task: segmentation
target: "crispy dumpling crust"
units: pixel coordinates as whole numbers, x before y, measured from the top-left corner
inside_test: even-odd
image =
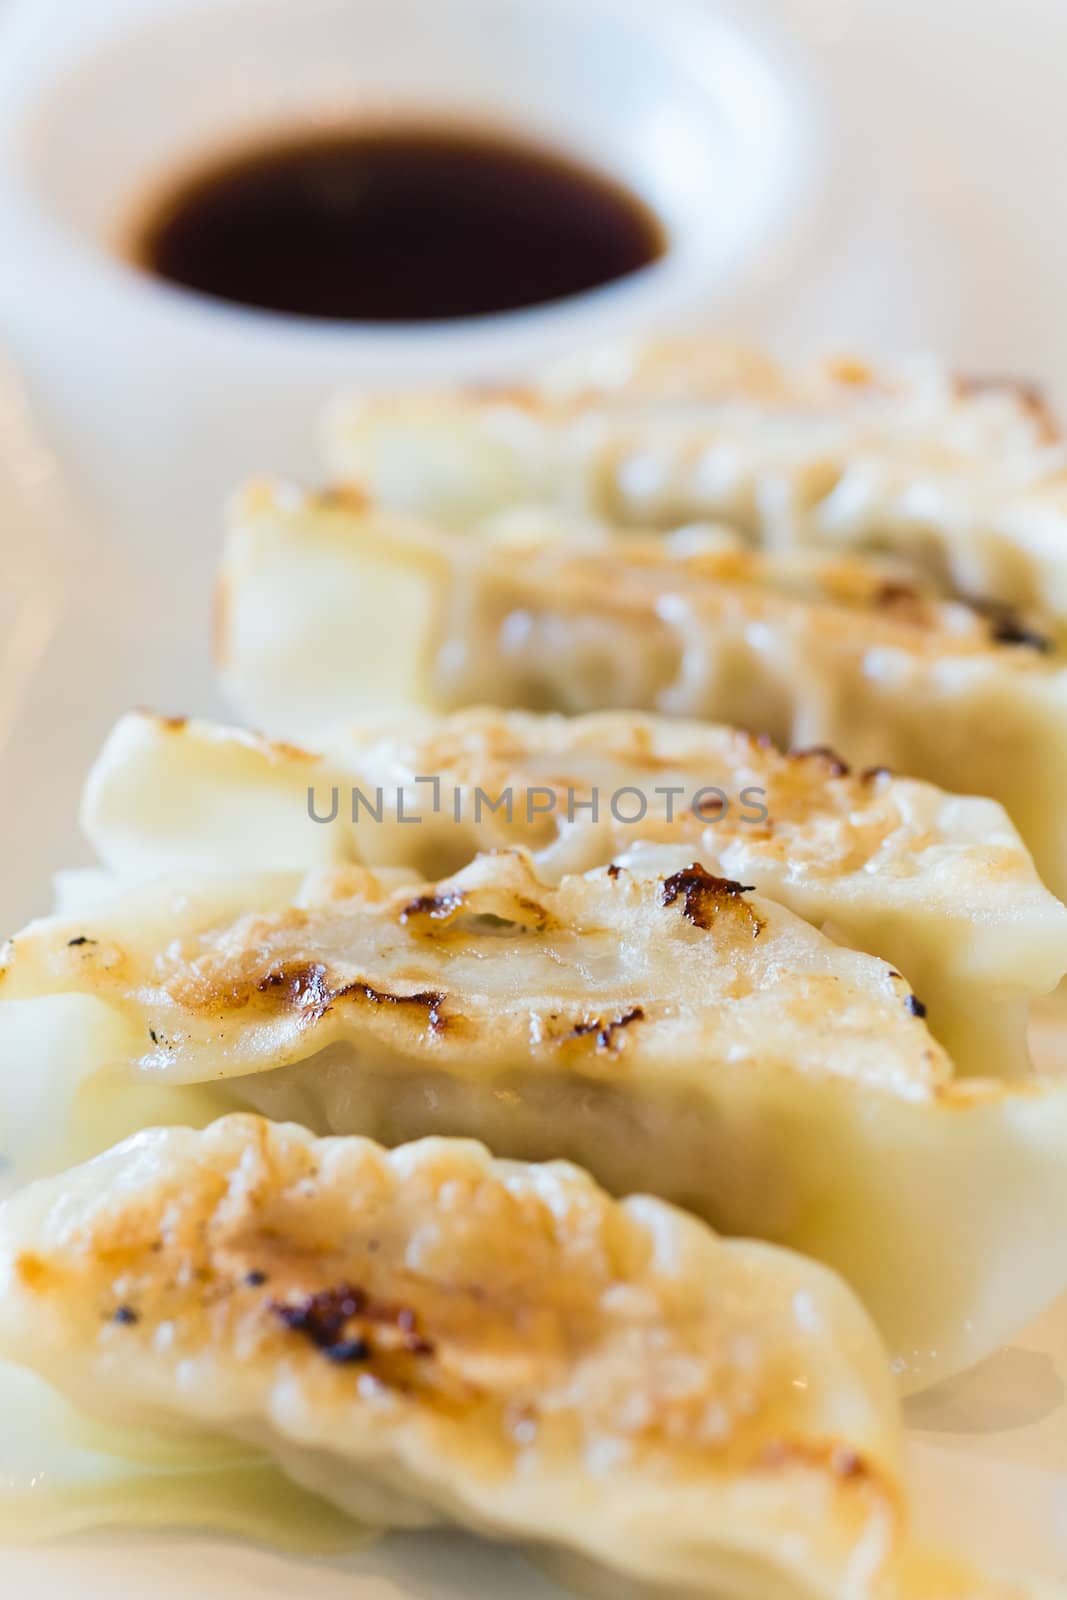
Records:
[[[726,1232],[782,1241],[836,1267],[856,1287],[887,1338],[903,1383],[914,1388],[975,1362],[1067,1285],[1067,1249],[1060,1220],[1067,1197],[1067,1085],[1035,1079],[1012,1085],[954,1076],[907,983],[884,963],[836,944],[780,906],[689,861],[611,867],[546,886],[521,852],[480,857],[461,873],[437,883],[349,864],[297,875],[183,877],[142,886],[77,916],[34,924],[12,942],[0,992],[0,1044],[21,1075],[0,1084],[11,1155],[36,1152],[42,1100],[62,1154],[73,1136],[98,1147],[129,1128],[127,1100],[149,1097],[156,1121],[188,1120],[238,1105],[330,1133],[365,1133],[392,1145],[430,1133],[478,1135],[501,1156],[575,1159],[615,1193],[653,1192],[690,1208]]]
[[[615,1203],[574,1168],[493,1162],[477,1144],[432,1140],[387,1153],[364,1139],[317,1141],[302,1129],[234,1116],[199,1134],[179,1129],[144,1133],[83,1169],[30,1187],[0,1211],[0,1346],[100,1412],[180,1426],[196,1425],[265,1444],[294,1476],[348,1510],[409,1526],[453,1520],[482,1533],[568,1548],[630,1579],[666,1583],[677,1593],[785,1596],[865,1595],[893,1548],[899,1526],[893,1391],[877,1339],[849,1294],[824,1270],[766,1246],[721,1242],[692,1219],[648,1198]]]
[[[211,724],[132,713],[117,724],[89,778],[82,822],[103,863],[127,883],[175,871],[273,870],[349,860],[416,869],[430,878],[445,876],[479,851],[525,844],[548,883],[619,860],[652,844],[682,848],[719,876],[748,883],[838,939],[893,963],[920,994],[931,1029],[963,1073],[1010,1076],[1027,1071],[1027,1001],[1054,988],[1067,966],[1067,909],[1042,886],[1021,840],[996,802],[952,795],[879,769],[854,774],[827,748],[780,754],[769,741],[739,730],[621,712],[565,717],[476,709],[438,718],[409,714],[338,729],[316,753]]]
[[[885,765],[964,793],[989,794],[1005,805],[1054,893],[1067,894],[1067,836],[1057,798],[1067,786],[1067,658],[1052,637],[1019,629],[1005,638],[996,619],[860,561],[832,561],[807,553],[780,556],[725,549],[693,534],[654,539],[574,527],[548,533],[537,519],[508,534],[452,531],[348,503],[345,496],[304,497],[287,489],[257,486],[235,508],[220,580],[219,663],[226,689],[239,710],[274,733],[314,742],[359,714],[403,706],[442,711],[489,700],[503,707],[567,711],[639,709],[742,725],[769,734],[781,747],[829,745],[858,770]]]
[[[713,1061],[750,1061],[818,1080],[840,1076],[902,1095],[927,1096],[950,1084],[953,1066],[922,1023],[922,1008],[904,978],[885,963],[835,944],[785,909],[679,855],[666,872],[655,862],[567,876],[555,887],[542,882],[528,853],[519,849],[478,857],[458,874],[434,884],[398,868],[382,874],[352,863],[308,873],[151,883],[70,921],[44,918],[9,942],[0,976],[0,1001],[73,993],[88,993],[154,1025],[140,1029],[139,1063],[175,1082],[200,1082],[219,1066],[236,1075],[297,1060],[356,1029],[393,1052],[414,1051],[467,1078],[492,1075],[505,1062],[548,1074],[576,1070],[600,1077],[612,1056],[631,1081],[652,1073],[690,1088],[699,1085]]]

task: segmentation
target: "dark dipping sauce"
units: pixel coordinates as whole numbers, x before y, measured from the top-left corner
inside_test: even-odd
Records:
[[[434,321],[496,313],[554,301],[612,282],[655,261],[665,251],[665,230],[645,204],[622,186],[561,156],[487,133],[408,126],[298,135],[236,154],[180,183],[162,197],[138,231],[132,249],[137,263],[173,284],[228,302],[311,318],[374,323]]]

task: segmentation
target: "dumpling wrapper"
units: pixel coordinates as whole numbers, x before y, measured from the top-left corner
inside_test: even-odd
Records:
[[[854,1285],[883,1330],[905,1387],[918,1388],[983,1357],[1067,1285],[1067,1081],[959,1079],[923,1021],[909,985],[886,963],[836,944],[785,909],[663,847],[629,863],[543,885],[523,852],[487,855],[440,883],[348,864],[295,874],[184,876],[137,887],[75,917],[35,922],[9,945],[0,991],[0,1122],[7,1150],[28,1173],[94,1150],[162,1106],[165,1121],[197,1120],[239,1105],[329,1133],[366,1133],[391,1145],[430,1133],[477,1135],[501,1156],[574,1159],[616,1193],[651,1192],[695,1210],[725,1232],[782,1241],[834,1266]]]
[[[351,861],[407,867],[434,879],[448,874],[482,851],[525,843],[544,881],[606,865],[647,843],[678,845],[721,877],[750,884],[842,942],[881,957],[903,972],[924,1003],[930,1028],[964,1074],[1018,1076],[1028,1069],[1026,1029],[1029,1000],[1053,989],[1067,968],[1067,909],[1042,886],[1025,848],[1000,805],[881,772],[852,774],[827,750],[784,755],[744,731],[613,712],[576,718],[474,709],[440,718],[411,715],[346,727],[315,753],[207,723],[133,713],[117,723],[87,782],[81,820],[103,864],[126,883],[171,872],[266,871]]]
[[[0,1545],[32,1543],[101,1527],[195,1529],[251,1538],[287,1550],[320,1555],[363,1548],[374,1535],[317,1497],[299,1489],[260,1449],[208,1437],[183,1437],[115,1426],[110,1420],[92,1424],[55,1390],[23,1367],[0,1361]]]
[[[722,548],[694,534],[654,539],[589,529],[561,538],[534,523],[459,533],[371,508],[343,492],[310,497],[292,489],[259,485],[245,492],[233,511],[219,587],[219,667],[229,698],[249,720],[277,735],[314,740],[358,715],[402,707],[446,711],[471,703],[574,713],[607,709],[637,709],[740,725],[771,736],[781,746],[829,745],[856,768],[886,765],[958,792],[990,795],[1006,807],[1052,891],[1067,897],[1067,656],[1044,637],[998,643],[996,623],[958,602],[943,602],[866,564],[805,555],[767,556]]]
[[[898,1434],[893,1388],[881,1345],[859,1305],[825,1269],[764,1245],[721,1241],[694,1219],[648,1197],[613,1202],[576,1168],[495,1162],[474,1142],[429,1140],[388,1152],[363,1139],[317,1141],[302,1128],[233,1116],[200,1133],[179,1129],[146,1131],[81,1169],[30,1186],[0,1209],[0,1351],[50,1380],[78,1405],[116,1422],[231,1437],[265,1450],[298,1483],[359,1520],[408,1529],[450,1523],[558,1558],[572,1549],[584,1565],[648,1593],[781,1600],[867,1596],[900,1541]]]
[[[876,371],[858,361],[840,361],[793,371],[711,340],[689,337],[588,352],[532,388],[359,395],[332,406],[326,425],[326,455],[332,475],[360,486],[382,504],[462,523],[530,500],[623,524],[667,528],[707,519],[723,522],[767,549],[821,548],[896,553],[961,595],[1047,609],[1061,622],[1067,620],[1067,449],[1043,403],[1024,384],[962,382],[932,363]]]
[[[201,1132],[147,1130],[77,1171],[30,1186],[0,1210],[0,1349],[56,1385],[75,1407],[108,1420],[83,1427],[89,1449],[119,1440],[147,1474],[129,1518],[181,1524],[188,1500],[182,1475],[191,1463],[215,1477],[222,1501],[235,1496],[226,1474],[252,1460],[291,1484],[273,1527],[260,1526],[268,1502],[256,1496],[246,1531],[316,1541],[369,1524],[416,1529],[446,1523],[517,1544],[577,1591],[619,1600],[1026,1600],[1063,1600],[1054,1583],[999,1581],[905,1543],[898,1422],[884,1351],[862,1310],[834,1275],[790,1253],[751,1242],[723,1242],[692,1218],[645,1196],[614,1203],[574,1167],[494,1161],[474,1142],[431,1139],[388,1153],[365,1139],[315,1140],[304,1129],[233,1116]],[[70,1430],[62,1399],[48,1402]],[[79,1522],[101,1509],[89,1499]]]

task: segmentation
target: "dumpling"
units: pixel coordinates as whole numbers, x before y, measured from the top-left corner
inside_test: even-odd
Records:
[[[311,1542],[368,1524],[408,1528],[447,1524],[518,1545],[581,1593],[641,1600],[1055,1600],[1056,1585],[984,1579],[968,1566],[907,1544],[896,1409],[883,1349],[858,1304],[830,1273],[790,1253],[750,1242],[723,1242],[690,1217],[645,1196],[614,1203],[574,1167],[498,1162],[472,1141],[428,1140],[388,1153],[365,1139],[316,1140],[301,1128],[233,1116],[201,1132],[148,1130],[81,1169],[31,1186],[0,1210],[0,1351],[42,1375],[87,1413],[107,1418],[89,1437],[126,1437],[167,1477],[169,1495],[138,1496],[131,1513],[180,1524],[187,1504],[179,1463],[215,1460],[222,1499],[231,1494],[227,1463],[273,1459],[291,1487],[254,1504],[253,1532],[273,1505],[280,1529],[304,1530]]]
[[[316,754],[211,724],[132,713],[117,724],[87,782],[82,823],[102,862],[125,883],[170,872],[269,871],[348,861],[413,868],[431,878],[444,877],[479,852],[520,843],[531,848],[539,877],[549,882],[613,862],[650,843],[682,846],[717,876],[748,883],[844,943],[882,957],[903,972],[923,1001],[931,1030],[963,1073],[1010,1077],[1027,1071],[1027,1001],[1054,988],[1067,968],[1067,909],[1044,888],[1004,811],[993,801],[955,796],[884,772],[852,774],[827,750],[781,755],[768,742],[736,730],[616,712],[576,718],[474,709],[444,717],[397,717],[338,730]]]
[[[785,745],[830,745],[857,768],[887,765],[964,793],[988,794],[1005,805],[1053,892],[1067,897],[1067,828],[1060,796],[1067,791],[1067,655],[1049,636],[1011,630],[958,602],[946,603],[867,564],[800,555],[772,557],[709,546],[691,534],[655,540],[591,530],[564,541],[536,529],[454,532],[370,509],[344,493],[314,497],[261,485],[245,493],[234,513],[220,583],[219,659],[224,685],[240,711],[277,734],[310,738],[363,712],[409,706],[440,710],[486,702],[538,710],[644,709],[747,726]]]
[[[904,1384],[914,1388],[979,1360],[1067,1285],[1067,1081],[956,1079],[907,982],[884,962],[834,943],[779,904],[709,872],[674,847],[546,886],[523,851],[485,855],[441,882],[347,864],[301,874],[187,875],[138,886],[72,918],[35,922],[9,945],[0,991],[0,1129],[24,1169],[108,1142],[115,1118],[135,1120],[197,1120],[240,1106],[329,1133],[365,1133],[392,1145],[430,1133],[475,1135],[504,1157],[575,1159],[615,1193],[652,1192],[694,1210],[723,1231],[786,1243],[838,1268],[860,1293],[885,1334]]]
[[[615,1203],[572,1166],[497,1163],[475,1142],[430,1139],[388,1153],[365,1139],[319,1140],[297,1127],[232,1116],[203,1131],[148,1130],[83,1168],[31,1186],[0,1209],[0,1352],[40,1373],[86,1410],[115,1421],[225,1435],[266,1450],[295,1482],[360,1520],[408,1529],[450,1523],[544,1553],[556,1570],[566,1553],[628,1594],[807,1600],[871,1596],[902,1541],[896,1402],[882,1347],[859,1305],[825,1269],[761,1244],[722,1242],[695,1220],[649,1197]]]
[[[959,594],[1024,606],[1047,606],[1060,621],[1067,619],[1067,453],[1049,414],[1032,390],[1008,382],[963,382],[929,364],[881,372],[851,360],[791,371],[700,337],[592,352],[528,390],[458,390],[356,397],[331,409],[325,442],[331,473],[398,508],[461,522],[526,501],[541,501],[618,523],[671,528],[697,520],[720,520],[766,548],[820,547],[897,552]]]

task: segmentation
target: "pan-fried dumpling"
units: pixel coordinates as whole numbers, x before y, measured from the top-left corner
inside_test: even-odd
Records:
[[[874,371],[854,361],[793,372],[713,342],[690,339],[596,352],[528,390],[377,394],[342,402],[330,412],[326,443],[331,471],[394,507],[463,522],[526,501],[540,501],[620,523],[669,528],[704,519],[720,520],[767,548],[822,547],[897,552],[960,595],[1047,608],[1067,620],[1067,455],[1046,410],[1024,385],[962,382],[928,364],[897,371]]]
[[[613,1202],[574,1167],[495,1162],[474,1142],[429,1139],[388,1153],[365,1139],[317,1140],[301,1128],[232,1116],[201,1133],[180,1129],[146,1131],[81,1169],[32,1185],[0,1210],[0,1350],[36,1370],[84,1408],[114,1421],[203,1430],[265,1448],[295,1481],[360,1520],[407,1528],[451,1523],[556,1556],[567,1551],[641,1593],[784,1600],[872,1595],[901,1538],[896,1409],[888,1367],[873,1328],[845,1288],[821,1267],[761,1244],[721,1241],[695,1220],[649,1197]]]
[[[220,585],[220,668],[231,698],[253,721],[285,736],[309,737],[361,714],[405,705],[444,710],[478,702],[540,710],[643,709],[748,726],[787,746],[830,745],[857,768],[887,765],[962,793],[988,794],[1006,806],[1052,890],[1067,897],[1067,656],[1051,639],[1019,630],[1006,636],[1000,624],[958,602],[945,603],[866,564],[802,555],[774,557],[705,546],[691,535],[652,540],[593,531],[562,541],[533,528],[457,533],[369,509],[344,495],[311,496],[261,487],[246,492],[234,515]]]
[[[614,1203],[575,1168],[498,1162],[472,1141],[429,1140],[388,1153],[365,1139],[315,1140],[302,1129],[233,1116],[202,1132],[149,1130],[78,1171],[30,1187],[0,1211],[0,1350],[41,1373],[85,1412],[107,1417],[89,1438],[132,1439],[137,1456],[167,1478],[168,1495],[137,1496],[131,1516],[181,1524],[187,1503],[182,1464],[210,1462],[224,1499],[232,1464],[273,1457],[291,1488],[254,1501],[253,1530],[273,1505],[279,1531],[299,1530],[314,1542],[368,1522],[407,1528],[447,1523],[520,1546],[581,1594],[642,1600],[954,1600],[1056,1600],[1055,1585],[992,1580],[906,1544],[895,1405],[883,1350],[859,1306],[832,1274],[784,1250],[718,1239],[693,1219],[649,1197]]]
[[[103,863],[125,882],[170,872],[266,871],[344,861],[414,868],[432,879],[446,875],[481,851],[521,843],[529,846],[544,881],[606,865],[645,843],[677,844],[719,876],[747,883],[846,943],[887,960],[904,973],[925,1004],[929,1026],[963,1073],[1010,1077],[1027,1070],[1027,1001],[1054,988],[1067,968],[1067,909],[1046,890],[1002,808],[990,800],[959,797],[885,772],[851,774],[826,750],[781,755],[765,741],[734,729],[615,712],[577,718],[475,709],[442,718],[412,716],[345,728],[314,754],[236,730],[135,713],[119,721],[87,782],[82,822]]]
[[[476,1135],[503,1156],[575,1159],[616,1193],[653,1192],[699,1213],[725,1232],[785,1242],[838,1268],[864,1298],[886,1336],[904,1383],[914,1388],[980,1359],[1067,1285],[1067,1081],[956,1079],[907,982],[884,962],[834,943],[779,904],[707,872],[676,847],[663,847],[547,887],[522,851],[484,856],[440,883],[348,864],[295,874],[192,876],[141,885],[76,918],[38,921],[13,940],[0,986],[0,1123],[23,1166],[104,1143],[135,1089],[142,1123],[148,1096],[173,1121],[239,1106],[330,1133],[366,1133],[391,1145],[430,1133]],[[36,1148],[43,1105],[54,1150]]]

